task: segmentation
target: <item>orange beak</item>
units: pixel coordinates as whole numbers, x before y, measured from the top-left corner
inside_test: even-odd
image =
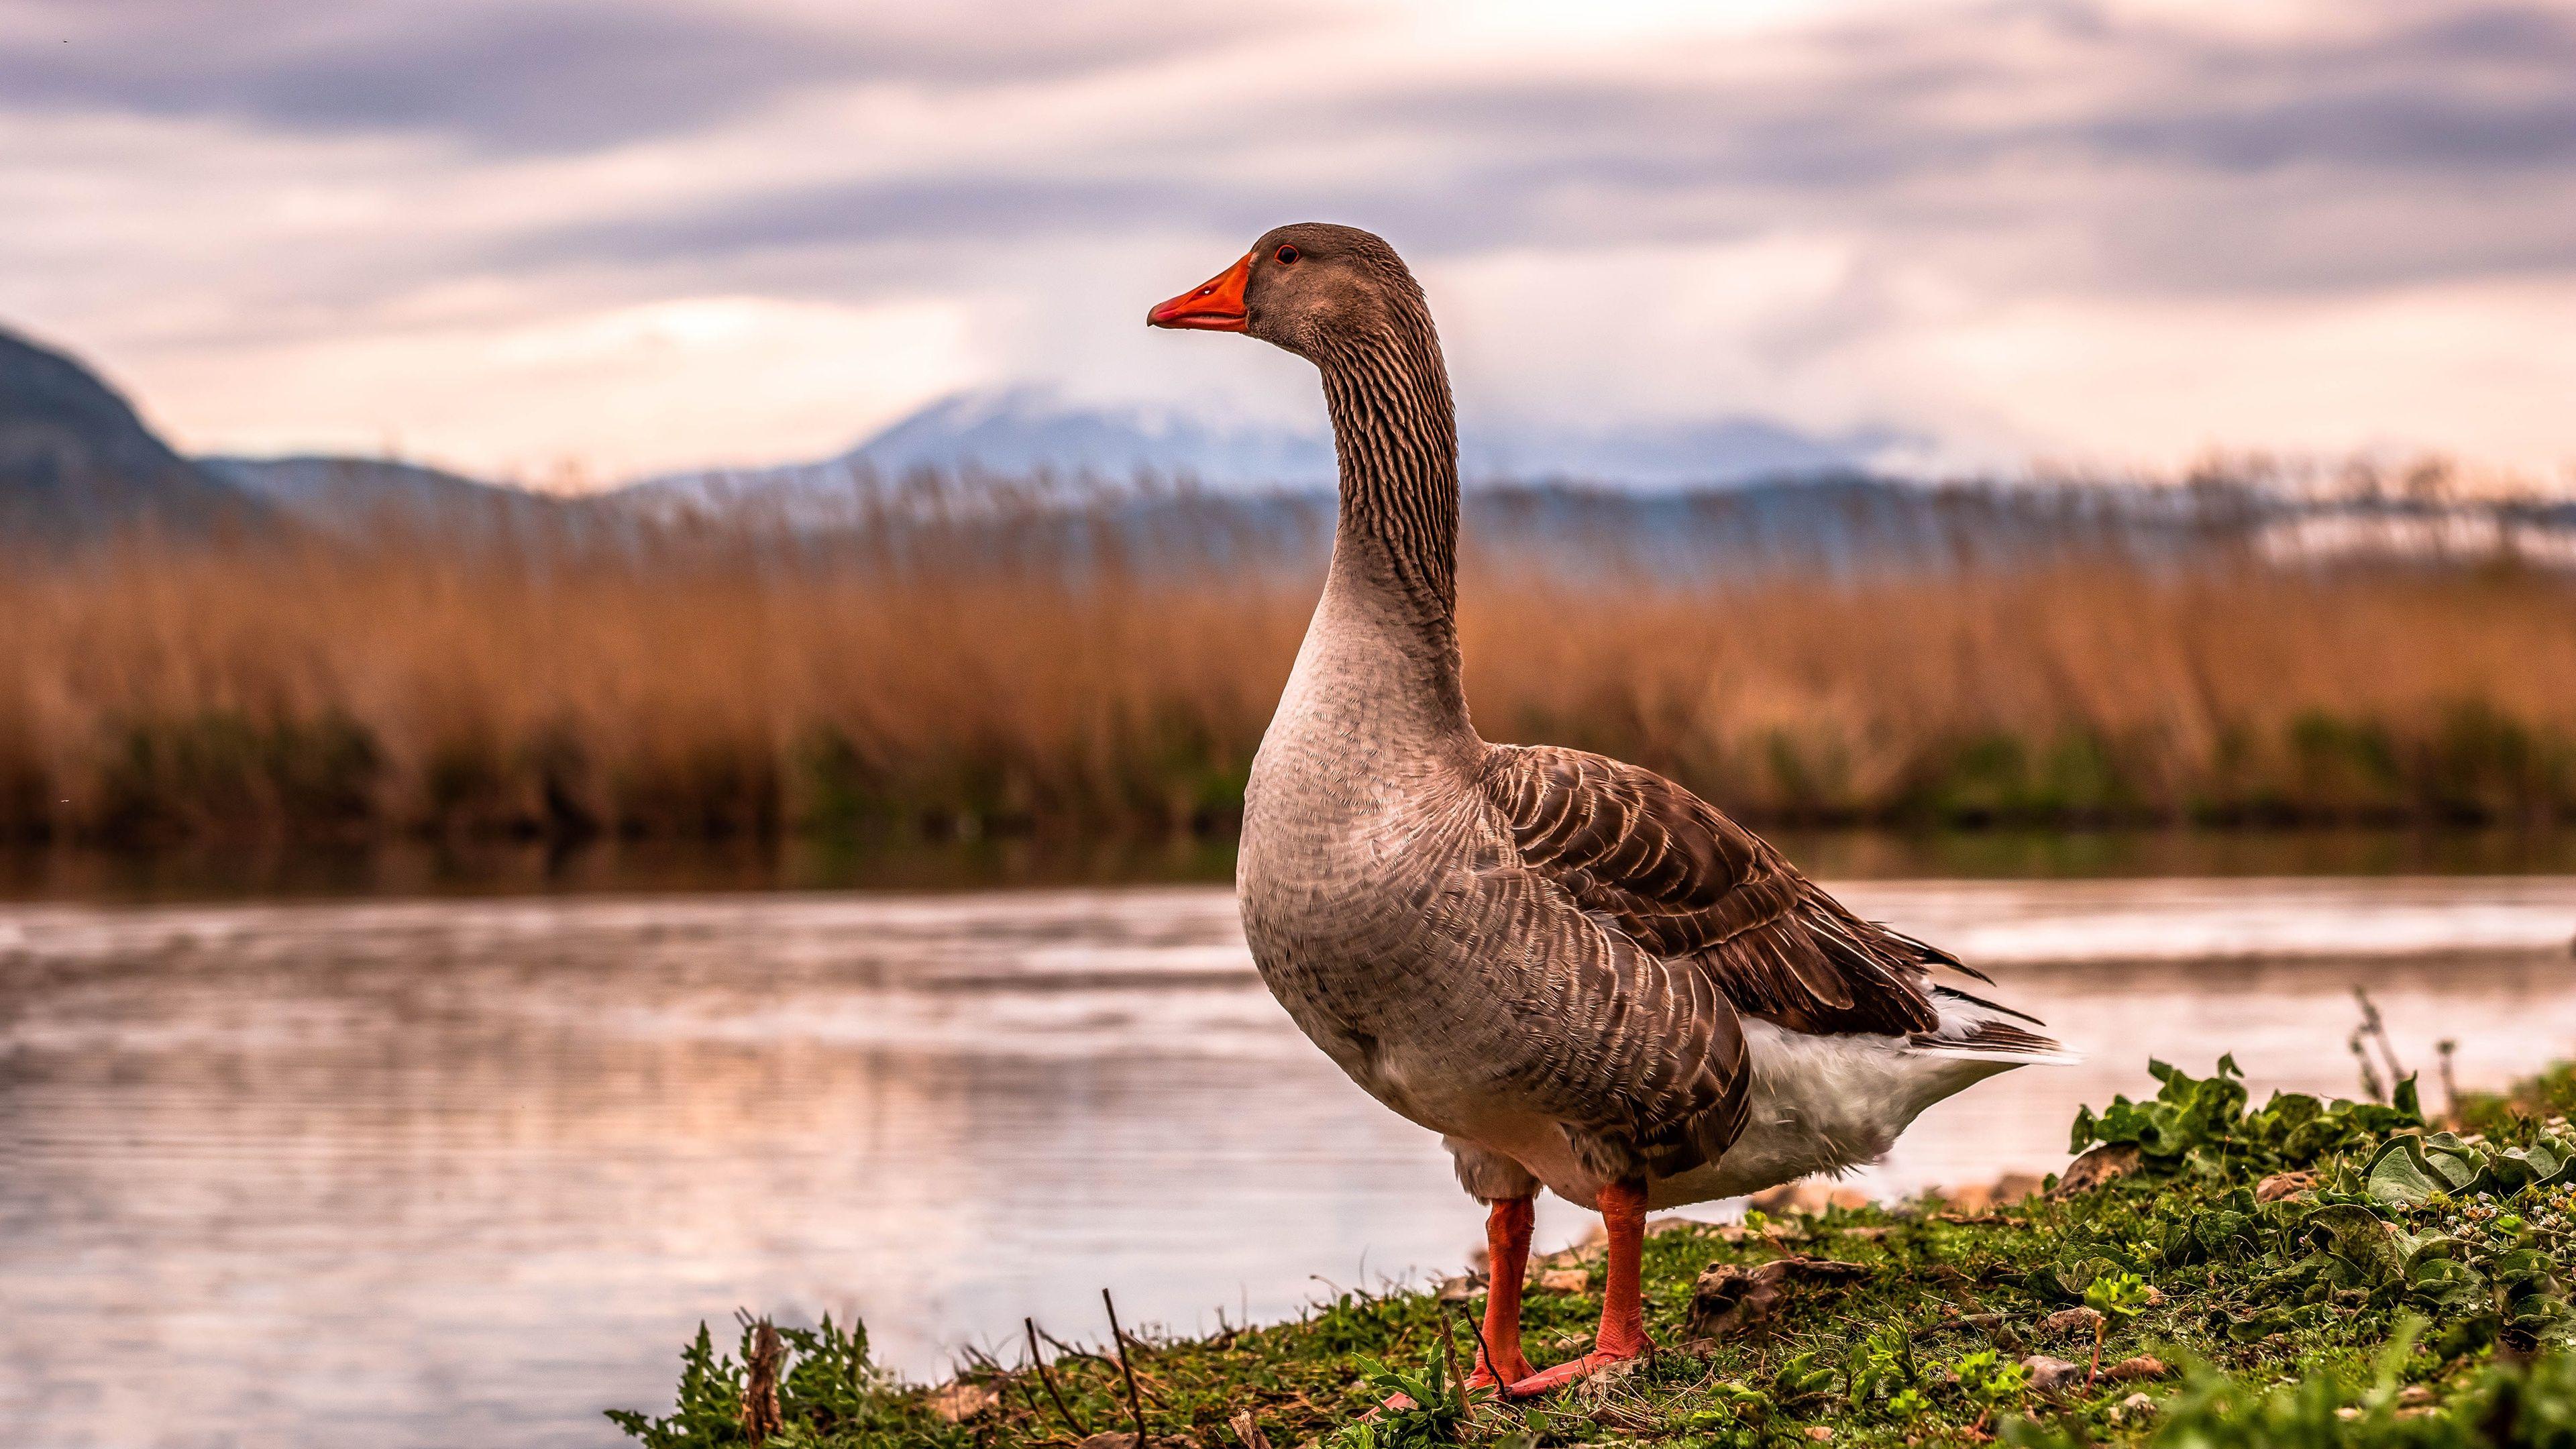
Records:
[[[1147,325],[1164,328],[1242,332],[1246,329],[1245,293],[1253,256],[1248,252],[1240,261],[1199,287],[1161,303],[1149,310]]]

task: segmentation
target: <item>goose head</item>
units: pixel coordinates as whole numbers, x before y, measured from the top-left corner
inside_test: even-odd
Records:
[[[1428,315],[1419,286],[1393,248],[1376,235],[1356,228],[1324,223],[1296,223],[1267,232],[1240,260],[1208,281],[1149,309],[1147,325],[1163,328],[1242,332],[1318,362],[1346,342],[1428,329]]]

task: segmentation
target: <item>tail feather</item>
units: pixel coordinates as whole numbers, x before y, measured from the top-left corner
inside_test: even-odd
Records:
[[[1945,987],[1935,987],[1932,993],[1940,1021],[1936,1031],[1915,1034],[1910,1041],[1917,1053],[1950,1059],[1988,1061],[2012,1065],[2037,1064],[2071,1064],[2082,1060],[2082,1054],[2028,1027],[2043,1025],[2036,1017]]]

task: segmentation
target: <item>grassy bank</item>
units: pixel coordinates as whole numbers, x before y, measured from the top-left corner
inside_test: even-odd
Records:
[[[2576,1250],[2576,1073],[2565,1069],[2505,1096],[2464,1100],[2449,1133],[2428,1132],[2403,1089],[2397,1107],[2279,1097],[2253,1111],[2225,1063],[2206,1080],[2167,1070],[2157,1099],[2079,1116],[2073,1137],[2117,1174],[2096,1185],[1952,1212],[1941,1203],[1748,1219],[1742,1228],[1667,1224],[1647,1240],[1649,1323],[1662,1348],[1647,1367],[1529,1408],[1460,1403],[1451,1365],[1470,1354],[1478,1285],[1338,1295],[1292,1322],[1185,1340],[1131,1332],[1132,1400],[1114,1346],[1045,1343],[972,1367],[938,1390],[904,1386],[870,1367],[858,1325],[787,1331],[771,1446],[1130,1445],[1139,1414],[1152,1444],[1395,1446],[1641,1442],[1715,1446],[1976,1443],[1997,1437],[2030,1449],[2141,1442],[2167,1447],[2576,1445],[2576,1311],[2568,1302]],[[652,1449],[745,1443],[743,1354],[720,1354],[702,1330],[670,1416],[612,1415]],[[1598,1251],[1574,1251],[1548,1264],[1586,1278],[1525,1302],[1533,1358],[1543,1364],[1582,1350],[1597,1310]],[[1400,1387],[1425,1408],[1365,1421],[1370,1406]]]
[[[1247,531],[1220,509],[1195,525],[1143,538],[1116,513],[946,517],[813,535],[741,520],[585,529],[537,524],[456,532],[393,525],[359,537],[295,536],[7,561],[0,592],[0,837],[133,841],[365,836],[668,837],[821,833],[1223,833],[1236,817],[1249,761],[1291,661],[1318,579],[1311,532]],[[1477,545],[1471,534],[1461,623],[1470,695],[1487,736],[1594,747],[1669,772],[1752,821],[1929,825],[2538,821],[2576,819],[2576,577],[2539,570],[2371,566],[2287,569],[2224,550],[2182,564],[2080,539],[1991,568],[1964,554],[1940,566],[1819,574],[1790,559],[1713,574],[1634,568],[1572,542],[1542,555]]]

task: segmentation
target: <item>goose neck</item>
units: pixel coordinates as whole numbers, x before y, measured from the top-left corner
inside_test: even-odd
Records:
[[[1459,505],[1456,430],[1446,370],[1426,316],[1418,329],[1400,329],[1356,340],[1319,358],[1334,429],[1340,485],[1333,563],[1322,611],[1373,635],[1405,663],[1400,680],[1389,682],[1443,721],[1466,728],[1455,619],[1455,583]]]

